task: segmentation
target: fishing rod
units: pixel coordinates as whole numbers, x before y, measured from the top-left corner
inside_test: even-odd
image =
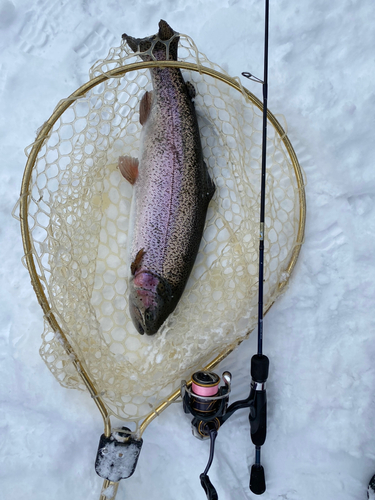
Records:
[[[253,493],[259,495],[264,493],[266,489],[264,468],[261,464],[261,448],[266,440],[267,422],[267,409],[266,386],[269,370],[269,358],[263,354],[263,314],[264,248],[266,173],[268,77],[269,2],[265,0],[264,76],[263,81],[247,72],[242,72],[243,76],[262,85],[263,89],[262,159],[261,174],[259,257],[258,314],[258,345],[257,354],[251,358],[251,384],[249,398],[233,403],[228,408],[228,403],[231,386],[231,375],[228,371],[223,373],[224,386],[219,388],[220,378],[214,373],[201,371],[193,374],[191,389],[183,380],[181,387],[184,411],[193,415],[192,425],[193,435],[201,439],[210,439],[210,456],[205,470],[200,476],[201,484],[206,494],[208,500],[218,500],[218,495],[208,476],[208,471],[213,461],[215,440],[219,429],[224,422],[236,411],[243,408],[249,408],[250,435],[255,448],[255,461],[251,469],[249,487]]]
[[[264,272],[264,245],[265,211],[266,171],[267,127],[268,95],[268,50],[269,28],[269,0],[265,0],[265,28],[264,51],[264,77],[262,85],[263,91],[263,126],[262,149],[261,189],[260,210],[259,266],[258,305],[258,353],[252,357],[251,364],[251,394],[254,398],[254,412],[250,411],[249,417],[251,430],[251,438],[255,446],[255,462],[251,469],[250,484],[251,491],[256,494],[261,494],[266,490],[264,469],[261,463],[261,447],[264,443],[266,438],[267,422],[267,409],[266,386],[269,370],[269,358],[263,354],[263,294]]]

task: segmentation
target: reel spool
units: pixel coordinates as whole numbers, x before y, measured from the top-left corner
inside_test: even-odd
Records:
[[[40,130],[28,156],[19,200],[20,220],[26,262],[35,292],[44,312],[45,322],[41,356],[60,384],[68,388],[88,389],[103,417],[105,439],[113,436],[109,415],[135,424],[136,430],[130,435],[139,445],[143,431],[152,420],[180,395],[180,381],[202,367],[208,372],[247,337],[256,325],[257,311],[257,253],[259,218],[259,183],[261,154],[262,104],[255,96],[200,53],[189,36],[180,35],[179,60],[143,62],[124,45],[110,50],[108,57],[94,65],[90,72],[90,80],[66,99],[62,100]],[[150,88],[149,67],[156,66],[181,67],[185,80],[193,82],[197,92],[195,100],[205,160],[218,189],[208,210],[205,230],[196,263],[182,298],[176,310],[153,338],[140,337],[131,322],[127,308],[127,234],[132,190],[116,169],[119,155],[137,156],[140,131],[138,104],[145,90]],[[305,200],[303,177],[297,158],[282,126],[272,113],[268,112],[268,152],[266,268],[264,295],[266,311],[285,287],[298,257],[304,234]],[[122,442],[129,443],[122,430]]]
[[[222,376],[225,383],[225,385],[219,388],[220,378],[216,373],[204,371],[200,371],[192,374],[191,385],[190,389],[187,385],[186,381],[182,381],[181,390],[181,394],[185,413],[190,413],[195,417],[192,421],[192,432],[195,437],[203,440],[210,438],[210,433],[213,429],[217,431],[221,425],[218,417],[222,417],[225,413],[228,402],[231,385],[231,376],[230,372],[224,372]]]

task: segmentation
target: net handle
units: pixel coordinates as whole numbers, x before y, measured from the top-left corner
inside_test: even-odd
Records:
[[[244,87],[238,79],[204,66],[182,61],[140,61],[113,69],[94,78],[80,87],[67,98],[60,101],[51,116],[41,128],[31,148],[26,165],[22,181],[20,196],[20,223],[26,263],[30,274],[32,284],[38,300],[51,327],[61,342],[67,354],[72,356],[74,366],[94,400],[103,418],[104,424],[104,432],[107,437],[111,434],[110,415],[104,402],[85,368],[83,363],[76,355],[72,346],[51,310],[36,269],[33,244],[30,235],[28,220],[28,210],[30,199],[29,187],[33,169],[39,152],[57,120],[69,107],[73,102],[82,97],[94,87],[112,78],[119,78],[131,71],[136,71],[158,67],[178,68],[205,74],[225,83],[244,95],[246,99],[262,111],[264,106],[257,97]],[[279,284],[277,291],[281,292],[285,287],[298,259],[304,236],[306,213],[306,204],[303,175],[295,152],[282,126],[271,112],[267,109],[267,118],[272,125],[283,142],[293,166],[298,188],[299,198],[299,225],[296,242],[291,258],[285,271],[286,279]],[[147,415],[140,426],[137,434],[140,437],[150,422],[180,396],[179,388],[154,410]],[[228,348],[220,354],[208,365],[203,369],[208,371],[217,365],[235,349],[251,332],[250,330],[241,341]],[[265,314],[273,304],[272,301]]]

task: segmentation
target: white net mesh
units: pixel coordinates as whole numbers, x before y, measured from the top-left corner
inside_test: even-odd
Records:
[[[255,327],[257,318],[258,247],[262,124],[262,112],[236,90],[214,78],[194,71],[183,71],[184,79],[193,83],[197,92],[195,103],[200,127],[203,151],[210,174],[216,185],[216,192],[208,210],[206,227],[194,269],[177,308],[154,337],[140,336],[134,328],[128,312],[128,287],[127,236],[132,189],[116,168],[119,155],[137,156],[140,136],[139,101],[151,84],[148,70],[130,71],[120,78],[110,78],[73,102],[57,121],[41,149],[34,166],[30,185],[29,222],[34,256],[38,265],[38,272],[51,308],[78,357],[82,360],[111,413],[120,418],[137,421],[148,413],[196,370],[203,367],[227,347],[237,344]],[[266,308],[275,300],[280,283],[287,280],[286,269],[297,241],[299,218],[298,188],[292,164],[282,140],[269,123],[264,295]],[[65,387],[82,388],[81,378],[46,320],[40,354],[58,381]],[[95,64],[89,73],[91,78],[139,59],[124,44],[111,50],[107,58]],[[224,73],[222,69],[208,61],[187,36],[180,36],[179,59],[199,64]]]

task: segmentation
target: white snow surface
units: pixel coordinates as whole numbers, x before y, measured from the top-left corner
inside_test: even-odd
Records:
[[[264,352],[270,357],[268,436],[261,453],[268,486],[263,500],[366,500],[368,482],[375,471],[375,347],[374,308],[375,184],[374,145],[375,5],[373,0],[306,0],[302,2],[280,0],[271,2],[269,64],[269,107],[274,114],[284,114],[288,123],[288,134],[307,177],[307,222],[305,243],[288,288],[265,318]],[[123,31],[138,37],[156,33],[159,19],[166,19],[174,29],[191,36],[200,50],[234,76],[246,70],[262,78],[263,62],[264,3],[257,0],[122,0],[33,0],[0,0],[0,147],[1,169],[0,195],[2,243],[0,249],[1,292],[0,363],[0,496],[6,500],[98,500],[102,482],[93,469],[103,421],[88,394],[61,388],[38,355],[43,327],[42,311],[36,299],[27,270],[20,264],[23,251],[19,225],[10,215],[19,193],[26,160],[23,149],[34,141],[36,130],[50,115],[58,101],[87,81],[89,67],[98,59],[106,56],[110,47],[119,44]],[[205,495],[198,479],[207,462],[209,445],[194,438],[180,404],[175,404],[154,421],[143,435],[144,443],[134,476],[120,483],[117,499],[203,500]],[[221,500],[242,500],[256,498],[249,490],[249,472],[255,452],[249,437],[248,410],[240,410],[220,429],[210,476]],[[249,389],[249,360],[256,351],[255,333],[218,368],[233,372],[232,401],[246,397]],[[261,97],[261,86],[244,80],[249,89]]]

